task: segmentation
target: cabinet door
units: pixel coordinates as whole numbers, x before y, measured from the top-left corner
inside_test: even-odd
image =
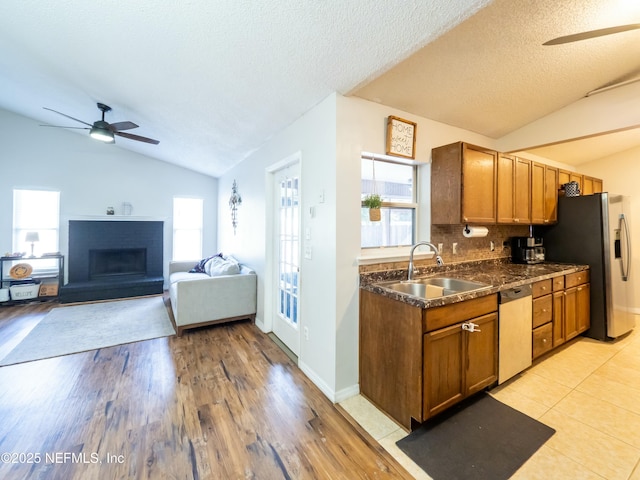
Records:
[[[590,284],[584,284],[577,287],[576,298],[576,314],[577,332],[581,333],[589,329],[590,325]]]
[[[570,177],[570,181],[574,181],[578,183],[581,194],[582,194],[583,188],[583,175],[579,174],[575,172],[571,172]]]
[[[558,186],[558,175],[559,173],[557,168],[546,165],[545,168],[544,203],[544,223],[555,223],[557,220]]]
[[[477,223],[496,223],[496,174],[497,152],[465,144],[462,161],[462,222]]]
[[[603,181],[600,179],[594,178],[593,181],[593,187],[594,193],[599,193],[603,192]]]
[[[543,164],[532,162],[531,185],[531,223],[536,224],[543,224],[545,219],[544,211],[545,209],[545,168]]]
[[[515,216],[514,209],[514,180],[516,168],[516,157],[500,154],[497,161],[497,223],[512,223]]]
[[[578,335],[577,314],[577,287],[573,287],[565,291],[564,319],[565,339],[567,341]]]
[[[531,219],[531,169],[533,164],[528,160],[517,158],[515,165],[514,188],[514,222],[529,224]]]
[[[594,193],[594,184],[593,180],[595,180],[591,177],[585,176],[583,178],[583,183],[581,193],[583,195],[590,195]]]
[[[498,354],[497,350],[498,340],[498,331],[497,314],[494,313],[475,318],[470,321],[477,325],[480,331],[471,332],[465,331],[466,342],[467,346],[466,351],[466,364],[465,381],[466,387],[465,396],[470,395],[494,383],[497,379],[497,362]]]
[[[463,362],[464,334],[460,323],[452,326],[431,332],[424,335],[424,382],[423,399],[424,403],[423,420],[428,418],[446,409],[461,400],[464,396]]]
[[[564,343],[565,339],[565,322],[564,318],[565,304],[565,291],[558,291],[553,294],[553,346],[554,348]]]
[[[565,184],[571,181],[571,172],[570,172],[566,170],[559,170],[558,173],[558,188],[560,188]]]

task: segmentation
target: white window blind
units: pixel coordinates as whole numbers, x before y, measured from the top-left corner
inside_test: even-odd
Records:
[[[174,197],[173,202],[173,260],[197,260],[202,258],[203,205],[203,199],[197,198]]]
[[[32,242],[27,240],[27,233],[36,232],[38,240],[33,243],[33,253],[37,256],[47,253],[59,252],[59,201],[60,193],[56,191],[13,189],[13,239],[12,244],[13,252],[25,252],[30,256],[32,252]],[[53,259],[51,265],[47,265],[48,262],[39,262],[37,267],[44,268],[57,265]]]

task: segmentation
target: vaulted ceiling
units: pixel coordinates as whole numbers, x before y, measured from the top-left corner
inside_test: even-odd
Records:
[[[640,30],[559,46],[541,46],[544,41],[566,34],[640,21],[640,5],[631,0],[504,0],[358,1],[236,0],[161,2],[155,0],[86,2],[81,0],[6,0],[0,3],[0,107],[50,125],[85,126],[43,108],[47,107],[92,124],[101,117],[95,102],[103,102],[114,109],[105,115],[108,122],[131,121],[141,126],[129,132],[161,140],[158,146],[116,137],[116,148],[124,148],[214,176],[221,175],[332,92],[358,96],[497,139],[503,138],[581,99],[587,92],[640,75]],[[546,157],[575,164],[589,160],[595,149],[591,146],[582,155],[574,142],[571,159],[557,151],[545,151]],[[640,144],[628,128],[624,148]],[[622,141],[615,141],[614,148],[621,148]],[[68,130],[86,135],[86,130]],[[604,136],[596,143],[604,147]]]

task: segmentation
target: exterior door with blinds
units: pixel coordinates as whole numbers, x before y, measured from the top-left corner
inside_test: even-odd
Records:
[[[274,257],[276,261],[274,289],[275,297],[273,304],[275,308],[273,329],[275,334],[295,355],[299,355],[300,339],[300,325],[299,321],[300,307],[299,295],[300,233],[300,165],[299,161],[275,172],[274,179],[275,218],[277,224],[275,228]]]

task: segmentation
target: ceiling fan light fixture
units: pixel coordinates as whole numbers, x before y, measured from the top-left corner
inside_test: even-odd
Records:
[[[106,143],[115,143],[114,135],[112,131],[108,128],[108,124],[103,121],[96,121],[90,131],[90,136],[95,139],[99,140]]]

